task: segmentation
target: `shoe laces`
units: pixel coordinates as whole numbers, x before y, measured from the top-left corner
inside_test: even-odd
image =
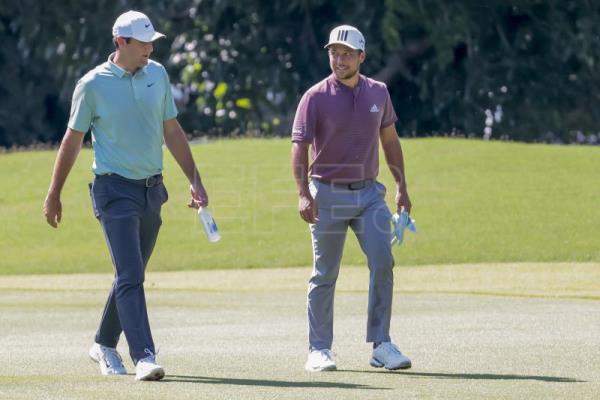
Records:
[[[331,360],[334,358],[335,354],[332,350],[328,349],[322,349],[316,351],[324,361]]]
[[[141,359],[139,361],[154,363],[155,363],[156,354],[157,356],[158,354],[158,349],[156,352],[152,352],[150,349],[146,348],[144,349],[144,353],[148,354],[148,356]]]
[[[402,354],[398,347],[393,343],[391,342],[383,342],[385,343],[381,343],[380,346],[385,346],[387,351],[388,351],[402,355],[400,354]]]

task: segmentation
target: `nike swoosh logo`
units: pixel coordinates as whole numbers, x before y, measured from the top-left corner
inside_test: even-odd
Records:
[[[149,24],[145,25],[143,25],[147,28],[151,25]]]
[[[155,82],[149,84],[147,84],[147,87],[149,87],[153,86]]]

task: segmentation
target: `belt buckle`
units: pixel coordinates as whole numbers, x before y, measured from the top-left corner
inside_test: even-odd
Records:
[[[158,184],[158,177],[156,176],[149,176],[151,177],[147,177],[145,181],[145,187],[149,188],[154,186]]]
[[[366,186],[366,182],[365,180],[361,180],[363,181],[353,182],[349,184],[348,185],[349,190],[358,190],[362,189]]]

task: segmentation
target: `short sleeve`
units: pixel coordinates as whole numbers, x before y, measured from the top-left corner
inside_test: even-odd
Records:
[[[166,82],[165,87],[166,89],[163,116],[163,122],[177,117],[178,113],[174,100],[171,86],[170,81],[168,75],[164,67],[162,68],[163,72],[164,78]]]
[[[89,129],[92,123],[94,116],[94,110],[95,106],[94,101],[94,97],[89,83],[81,79],[77,83],[72,98],[70,116],[68,124],[68,127],[74,130],[86,133]]]
[[[389,93],[386,86],[385,90],[386,94],[386,99],[384,107],[381,125],[381,129],[388,127],[396,122],[398,118],[393,107]]]
[[[315,102],[315,98],[311,93],[307,92],[302,97],[297,108],[292,129],[292,141],[297,142],[312,142],[314,137],[317,124],[317,115]]]

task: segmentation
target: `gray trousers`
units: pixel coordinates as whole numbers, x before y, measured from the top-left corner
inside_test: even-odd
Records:
[[[318,208],[318,221],[310,226],[312,236],[314,263],[312,275],[309,281],[308,299],[309,342],[311,350],[331,349],[333,338],[333,326],[334,292],[348,226],[353,230],[367,259],[370,276],[366,342],[383,342],[390,341],[389,329],[390,325],[393,290],[393,272],[394,260],[392,255],[390,242],[392,233],[390,223],[391,214],[385,202],[385,188],[381,183],[375,182],[360,190],[351,190],[341,186],[313,180],[310,185],[311,192]]]
[[[148,356],[147,351],[156,353],[149,324],[143,284],[145,275],[145,269],[155,244],[161,224],[160,210],[163,203],[167,201],[168,195],[163,183],[150,187],[129,181],[114,175],[103,175],[96,177],[91,188],[91,196],[94,211],[102,226],[115,270],[115,279],[109,294],[95,339],[97,343],[109,347],[116,347],[121,333],[124,332],[134,364],[140,359]]]

